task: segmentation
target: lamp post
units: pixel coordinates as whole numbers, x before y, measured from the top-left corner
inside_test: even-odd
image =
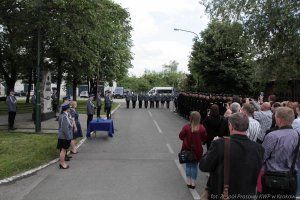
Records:
[[[37,133],[41,131],[41,110],[40,93],[40,45],[41,45],[40,27],[38,27],[37,46],[37,58],[36,75],[36,83],[35,87],[36,99],[36,109],[35,126],[35,132]]]
[[[194,34],[196,36],[196,40],[199,40],[200,38],[198,34],[192,31],[183,29],[175,28],[174,27],[174,31],[180,31]],[[200,82],[200,77],[198,73],[197,80],[197,92],[199,92]]]
[[[194,34],[197,38],[198,39],[200,39],[198,34],[192,31],[183,29],[175,28],[174,27],[174,31],[179,31],[186,32]]]

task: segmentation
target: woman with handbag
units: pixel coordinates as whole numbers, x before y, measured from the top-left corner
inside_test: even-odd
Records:
[[[190,115],[190,123],[189,123],[184,126],[179,134],[179,138],[183,141],[182,144],[181,152],[187,152],[191,154],[186,162],[186,176],[187,186],[192,189],[196,188],[195,187],[195,181],[197,177],[198,169],[198,163],[200,160],[202,156],[203,152],[202,143],[207,141],[207,137],[206,130],[202,124],[200,124],[201,117],[199,112],[195,111],[193,111]]]

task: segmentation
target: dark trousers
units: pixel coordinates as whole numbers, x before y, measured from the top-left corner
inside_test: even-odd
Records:
[[[97,118],[101,118],[100,117],[101,106],[97,107]]]
[[[52,104],[52,108],[55,115],[56,117],[57,109],[57,104]]]
[[[107,119],[111,119],[111,107],[106,107],[106,111]]]
[[[142,108],[142,101],[139,101],[139,108]]]
[[[170,102],[168,101],[166,102],[167,108],[168,110],[169,108]]]
[[[145,101],[144,104],[145,108],[149,107],[148,106],[148,101]]]
[[[159,101],[156,101],[156,108],[159,108]]]
[[[92,122],[93,116],[94,115],[88,115],[87,118],[87,129],[91,120]]]
[[[126,107],[129,108],[130,101],[126,101]]]
[[[132,101],[132,105],[134,109],[136,106],[136,101]]]
[[[150,101],[150,108],[154,108],[154,101]]]
[[[15,118],[16,114],[16,112],[9,112],[8,115],[8,119],[9,129],[13,129],[14,125]]]

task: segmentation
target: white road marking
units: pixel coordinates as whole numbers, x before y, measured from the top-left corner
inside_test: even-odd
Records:
[[[159,126],[157,122],[154,120],[153,121],[157,128],[159,133],[162,133],[162,131]]]
[[[152,113],[149,111],[148,112],[151,118],[152,117],[153,117]]]
[[[174,152],[170,145],[171,144],[166,144],[166,145],[168,149],[171,154],[174,154]]]
[[[185,171],[181,164],[180,164],[178,160],[174,160],[174,161],[176,164],[176,165],[178,168],[182,177],[184,180],[185,182],[186,176]],[[189,189],[189,191],[190,191],[192,195],[195,200],[200,200],[200,196],[197,191],[198,190],[193,189]]]

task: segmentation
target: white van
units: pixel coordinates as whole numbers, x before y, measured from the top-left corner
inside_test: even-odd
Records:
[[[148,93],[149,95],[154,94],[152,95],[159,94],[172,94],[173,96],[174,92],[174,88],[172,87],[155,87],[151,89],[151,91],[150,89]]]

